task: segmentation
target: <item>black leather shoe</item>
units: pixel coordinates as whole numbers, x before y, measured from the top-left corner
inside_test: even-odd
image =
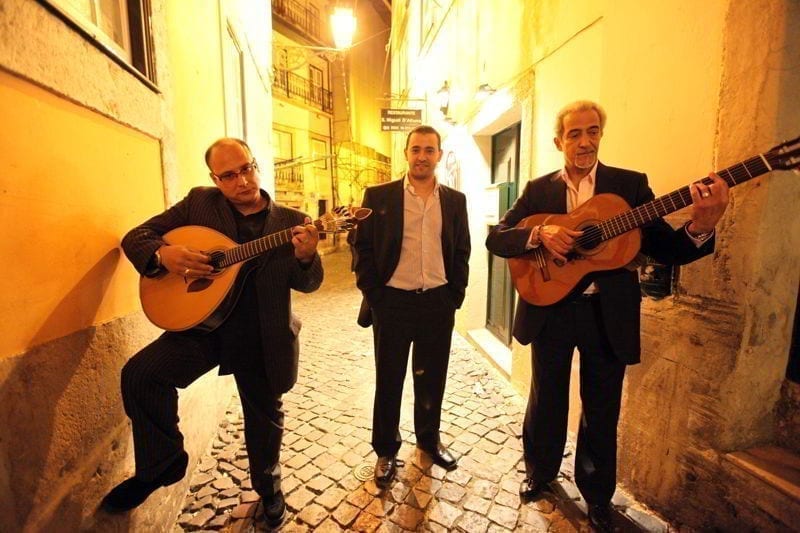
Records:
[[[443,445],[439,444],[434,450],[423,448],[419,448],[429,455],[434,463],[448,471],[451,471],[457,468],[457,459]]]
[[[592,505],[590,504],[588,508],[588,517],[590,525],[593,531],[600,533],[609,533],[613,531],[613,525],[611,508],[609,504],[598,504]]]
[[[387,456],[385,457],[379,457],[376,463],[374,474],[374,479],[377,486],[381,488],[387,488],[392,482],[396,476],[397,472],[397,461],[396,456]]]
[[[549,482],[540,482],[536,481],[532,478],[525,478],[521,483],[519,489],[520,498],[525,501],[533,500],[540,496],[542,492],[550,491]]]
[[[119,513],[128,511],[142,504],[149,496],[153,492],[159,488],[173,484],[179,481],[184,477],[188,463],[188,455],[184,451],[179,456],[162,474],[152,481],[142,481],[133,476],[115,487],[106,495],[101,503],[101,507],[108,512]]]
[[[270,498],[262,498],[264,519],[268,527],[272,528],[276,528],[281,525],[285,517],[286,511],[286,504],[284,496],[281,492],[277,492]]]

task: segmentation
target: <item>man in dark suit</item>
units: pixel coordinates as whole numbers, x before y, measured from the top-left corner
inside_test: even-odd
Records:
[[[580,354],[582,412],[575,461],[575,481],[589,507],[589,519],[595,530],[611,529],[610,501],[616,486],[616,432],[621,402],[622,384],[626,365],[638,363],[640,355],[640,292],[637,273],[632,267],[591,274],[564,300],[549,306],[535,306],[519,299],[512,333],[521,344],[532,344],[532,380],[523,429],[524,456],[527,475],[519,490],[524,500],[534,498],[557,476],[566,440],[570,373],[573,350],[577,347]],[[515,226],[524,218],[537,213],[565,213],[576,208],[596,194],[614,192],[634,208],[655,198],[644,174],[603,165],[597,158],[606,118],[604,110],[594,102],[578,101],[563,108],[557,115],[555,145],[564,155],[565,165],[563,169],[529,182],[520,197],[487,237],[486,247],[500,257],[514,257],[542,245],[556,260],[565,260],[582,232],[551,224],[522,229]],[[728,192],[725,182],[712,173],[713,184],[694,183],[690,188],[693,202],[692,220],[676,231],[660,218],[642,228],[642,252],[666,264],[684,264],[710,254],[714,247],[714,228],[727,206]]]
[[[179,226],[198,225],[215,229],[241,244],[292,227],[291,246],[277,247],[245,264],[237,282],[243,284],[240,295],[229,315],[219,327],[208,334],[193,329],[183,332],[166,332],[128,361],[122,371],[121,385],[124,408],[132,423],[136,466],[136,474],[113,489],[102,502],[106,510],[126,511],[139,505],[156,489],[176,482],[184,476],[188,460],[178,426],[176,388],[184,388],[219,364],[219,374],[233,374],[243,406],[246,442],[253,488],[261,495],[267,524],[273,528],[282,522],[286,504],[280,488],[279,455],[283,430],[282,394],[290,389],[297,380],[300,320],[291,313],[290,289],[308,293],[319,288],[324,271],[317,251],[318,233],[310,218],[300,212],[275,203],[261,187],[258,166],[247,144],[240,139],[224,138],[214,142],[205,154],[214,187],[197,187],[174,206],[130,231],[123,239],[122,248],[139,273],[155,277],[166,270],[189,279],[205,277],[213,271],[208,254],[179,244],[166,244],[161,236]]]
[[[364,327],[373,326],[376,368],[376,388],[374,401],[372,445],[378,457],[375,472],[376,485],[387,488],[397,473],[397,455],[402,441],[399,431],[399,423],[403,383],[407,368],[409,349],[413,343],[412,362],[415,401],[414,420],[417,447],[430,455],[434,463],[448,470],[457,468],[457,460],[440,441],[439,430],[455,311],[463,301],[467,284],[470,243],[465,194],[437,182],[434,171],[442,155],[440,134],[428,126],[419,126],[408,134],[405,153],[409,168],[403,179],[368,188],[361,206],[372,209],[372,215],[359,225],[356,235],[356,267],[357,285],[364,295],[358,322]]]

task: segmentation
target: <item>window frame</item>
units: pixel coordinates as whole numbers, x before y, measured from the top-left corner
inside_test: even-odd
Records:
[[[126,32],[130,46],[129,51],[122,48],[96,24],[77,13],[59,0],[36,0],[40,4],[74,30],[99,50],[155,92],[160,93],[157,84],[154,48],[150,23],[152,11],[151,0],[120,0],[120,6],[126,8],[127,14],[123,14],[123,20],[127,22]]]

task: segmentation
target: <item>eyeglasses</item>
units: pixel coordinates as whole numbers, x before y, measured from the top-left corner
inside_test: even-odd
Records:
[[[211,174],[220,181],[228,183],[239,178],[240,175],[246,177],[251,177],[254,171],[259,169],[256,161],[254,158],[253,161],[243,166],[238,170],[229,171],[219,175],[217,175],[212,172]]]

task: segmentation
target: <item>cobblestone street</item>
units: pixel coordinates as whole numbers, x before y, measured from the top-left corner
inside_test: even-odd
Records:
[[[302,318],[300,379],[292,391],[284,396],[286,423],[281,460],[283,471],[282,487],[289,508],[281,531],[463,531],[467,532],[534,531],[589,531],[584,505],[571,481],[571,456],[565,460],[556,492],[536,502],[521,504],[517,491],[523,476],[520,437],[525,402],[477,350],[455,333],[442,418],[442,442],[461,457],[458,469],[448,473],[415,450],[412,418],[413,390],[408,377],[404,390],[401,430],[404,441],[399,457],[405,462],[391,488],[382,492],[371,479],[375,458],[370,443],[374,372],[371,330],[358,327],[355,322],[360,297],[349,269],[350,255],[345,251],[324,256],[325,280],[321,290],[309,295],[293,293],[294,312]],[[192,459],[194,465],[184,510],[176,520],[174,531],[221,530],[234,532],[263,530],[258,496],[250,485],[239,401],[235,396],[206,457]],[[669,526],[652,515],[644,512],[618,491],[614,503],[619,513],[615,518],[623,531],[668,531]]]

